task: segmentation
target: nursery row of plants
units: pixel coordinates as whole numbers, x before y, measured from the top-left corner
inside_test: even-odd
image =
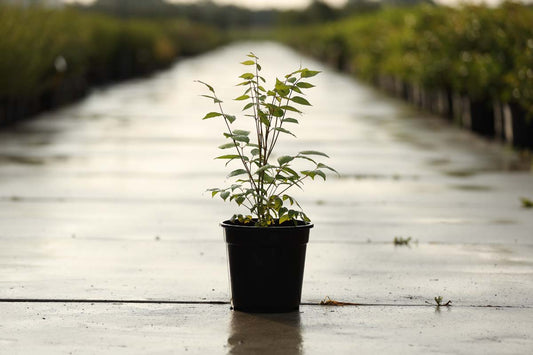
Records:
[[[281,31],[279,37],[285,42],[341,69],[346,70],[426,109],[453,119],[463,126],[479,133],[508,141],[518,147],[533,148],[533,7],[514,3],[505,3],[496,8],[472,5],[455,8],[428,5],[406,8],[391,8],[352,17],[331,23]]]
[[[123,20],[99,14],[84,13],[71,9],[47,9],[35,7],[26,8],[0,5],[0,126],[43,110],[63,104],[83,95],[90,85],[99,84],[145,74],[169,65],[176,57],[195,54],[213,48],[224,40],[216,29],[182,20],[149,20],[135,19]]]

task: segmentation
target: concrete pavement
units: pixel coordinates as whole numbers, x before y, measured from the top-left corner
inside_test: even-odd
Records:
[[[239,43],[176,64],[172,69],[147,79],[132,81],[97,91],[78,104],[42,116],[11,131],[0,131],[0,354],[109,353],[231,353],[236,354],[409,353],[522,354],[533,352],[533,292],[533,210],[521,208],[519,197],[533,198],[533,177],[527,162],[505,147],[480,139],[409,107],[279,45],[270,43]],[[290,152],[307,149],[325,150],[342,177],[307,184],[300,201],[315,224],[308,249],[301,313],[281,315],[250,315],[230,311],[225,250],[218,222],[234,214],[233,206],[211,199],[204,189],[223,185],[227,170],[214,158],[223,139],[216,121],[200,121],[204,114],[212,109],[210,102],[198,97],[203,91],[192,81],[196,79],[212,82],[234,113],[241,108],[230,100],[240,94],[233,85],[241,69],[237,63],[252,49],[262,60],[264,71],[288,72],[302,65],[323,71],[308,97],[312,104],[295,130],[298,140],[288,139],[282,146]],[[361,306],[330,307],[318,305],[325,296]],[[452,307],[435,307],[433,299],[436,295],[452,301]],[[408,246],[394,246],[394,237],[412,238]]]

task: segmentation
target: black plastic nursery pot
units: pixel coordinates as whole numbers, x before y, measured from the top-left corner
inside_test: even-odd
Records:
[[[231,301],[234,310],[238,311],[258,313],[276,313],[297,311],[300,305],[307,243],[309,239],[309,232],[313,225],[309,223],[300,222],[296,225],[263,227],[237,225],[225,220],[222,224],[227,248],[231,290]]]

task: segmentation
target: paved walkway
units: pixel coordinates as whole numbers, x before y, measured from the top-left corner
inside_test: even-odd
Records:
[[[413,353],[520,354],[533,353],[533,211],[521,207],[519,197],[533,198],[533,176],[513,152],[454,128],[439,119],[429,117],[275,43],[240,43],[179,63],[170,70],[153,77],[98,90],[81,103],[45,115],[10,132],[0,133],[0,354],[110,353],[285,354]],[[198,96],[204,89],[192,81],[198,79],[212,83],[228,104],[228,111],[237,112],[241,105],[230,101],[240,93],[234,85],[241,68],[238,64],[251,49],[261,58],[265,72],[286,73],[302,65],[323,70],[308,98],[313,104],[295,131],[299,140],[288,139],[283,146],[290,152],[312,148],[330,153],[330,162],[343,176],[309,184],[300,200],[315,224],[308,249],[301,313],[281,315],[253,315],[229,311],[225,248],[218,222],[234,214],[233,206],[212,199],[204,191],[224,184],[224,164],[212,159],[223,141],[216,121],[200,121],[212,104]],[[318,305],[325,296],[362,306],[328,307]],[[452,301],[452,308],[430,305],[436,295]],[[412,238],[408,246],[394,246],[393,238]]]

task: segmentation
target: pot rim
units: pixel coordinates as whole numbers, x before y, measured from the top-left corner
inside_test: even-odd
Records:
[[[296,221],[303,224],[294,225],[274,226],[262,227],[264,226],[245,225],[241,225],[233,224],[230,220],[226,220],[222,222],[221,221],[220,226],[224,228],[246,229],[267,230],[278,230],[282,231],[284,230],[307,229],[314,228],[314,224],[310,222],[301,221],[300,219]]]

